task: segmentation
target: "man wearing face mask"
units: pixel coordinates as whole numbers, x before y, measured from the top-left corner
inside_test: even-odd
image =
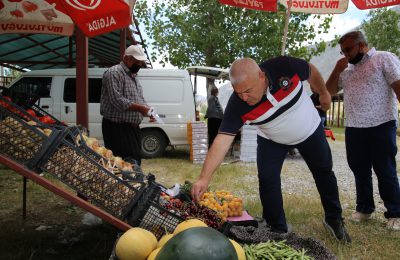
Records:
[[[101,115],[103,116],[102,125],[102,130],[105,147],[111,150],[115,156],[119,156],[128,161],[134,159],[139,166],[141,162],[140,130],[139,126],[144,116],[151,116],[151,107],[149,107],[143,97],[142,87],[140,83],[136,80],[136,76],[140,68],[145,68],[147,58],[142,49],[139,45],[131,45],[126,50],[122,61],[118,64],[108,69],[103,75],[100,108]]]
[[[400,61],[394,54],[369,48],[364,36],[361,31],[354,31],[343,35],[339,41],[341,52],[345,57],[338,60],[326,84],[329,91],[333,96],[342,88],[344,92],[344,106],[346,117],[346,126],[345,135],[346,151],[348,163],[355,177],[357,198],[355,211],[351,216],[351,220],[358,222],[369,220],[375,209],[373,196],[372,173],[372,168],[377,177],[380,196],[387,210],[384,215],[388,219],[387,228],[391,230],[400,230],[400,193],[399,182],[396,169],[396,161],[395,157],[397,152],[396,139],[397,117],[397,100],[400,100]]]

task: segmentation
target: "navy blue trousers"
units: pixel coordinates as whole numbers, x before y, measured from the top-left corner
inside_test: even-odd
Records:
[[[258,136],[257,160],[260,196],[263,208],[263,216],[268,224],[276,231],[287,231],[287,226],[283,206],[283,202],[281,188],[281,178],[280,176],[283,163],[289,149],[297,148],[310,169],[316,184],[325,213],[325,219],[342,219],[342,209],[340,204],[336,177],[332,169],[332,158],[331,151],[323,130],[321,123],[314,133],[304,141],[294,146],[276,143],[270,140]]]
[[[396,169],[396,162],[395,157],[397,152],[396,139],[396,121],[390,121],[375,127],[365,128],[360,128],[346,127],[345,133],[346,149],[348,163],[355,177],[357,197],[356,204],[356,211],[364,213],[371,213],[375,210],[375,206],[373,197],[372,168],[377,176],[379,192],[382,199],[387,210],[385,213],[386,218],[400,218],[400,193],[399,182]]]

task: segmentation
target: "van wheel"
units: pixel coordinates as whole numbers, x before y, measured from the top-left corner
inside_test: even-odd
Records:
[[[148,129],[150,130],[142,130],[141,137],[141,143],[142,157],[145,158],[152,158],[161,156],[164,152],[166,148],[167,144],[167,141],[163,133],[158,130],[152,129]]]

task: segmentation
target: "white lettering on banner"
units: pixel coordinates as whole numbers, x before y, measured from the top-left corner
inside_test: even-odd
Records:
[[[387,4],[395,2],[397,0],[366,0],[365,3],[366,1],[366,6],[369,7],[374,8],[372,7],[378,6],[382,4]]]
[[[335,9],[339,8],[339,1],[298,1],[294,0],[296,1],[292,1],[292,7],[295,8],[304,8],[302,9],[311,8],[322,8]],[[289,1],[287,1],[287,5],[289,6]]]
[[[262,1],[252,0],[234,0],[234,3],[237,4],[243,5],[245,6],[252,7],[263,8],[263,3]]]
[[[6,23],[2,23],[1,26],[1,30],[6,32],[7,31],[14,32],[12,31],[23,32],[49,32],[62,33],[64,28],[61,26],[53,26],[37,24],[31,25],[33,24],[22,24]]]
[[[93,22],[87,23],[87,24],[89,31],[95,31],[97,30],[106,28],[116,24],[116,22],[113,16],[109,16],[111,17],[102,18],[91,21]]]

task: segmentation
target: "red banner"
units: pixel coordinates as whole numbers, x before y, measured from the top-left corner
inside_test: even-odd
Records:
[[[266,11],[276,12],[277,10],[277,0],[219,0],[220,3],[237,7],[252,9]]]
[[[383,7],[396,5],[400,5],[400,0],[352,0],[352,1],[357,8],[362,10],[367,9],[379,8]]]
[[[98,35],[128,26],[131,22],[131,16],[129,6],[129,4],[122,0],[47,0],[48,2],[59,3],[56,7],[59,11],[68,14],[77,26],[89,37]]]
[[[338,14],[346,12],[348,5],[349,0],[292,0],[291,3],[292,5],[290,10],[293,12],[297,12],[317,14]],[[278,1],[288,9],[291,0],[280,0]]]
[[[74,31],[74,25],[77,25],[86,35],[90,37],[98,35],[128,26],[131,22],[131,16],[134,0],[47,0],[43,1],[29,0],[0,0],[0,34],[5,33],[29,33],[33,34],[38,33],[66,35],[72,35]]]

